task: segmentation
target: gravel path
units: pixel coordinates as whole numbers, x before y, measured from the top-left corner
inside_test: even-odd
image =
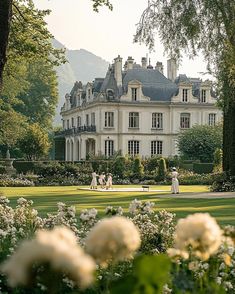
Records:
[[[160,198],[200,198],[209,199],[213,199],[224,198],[222,199],[231,198],[235,198],[235,192],[210,192],[206,193],[190,193],[172,194],[159,195],[153,196],[149,196],[152,197],[156,197],[156,196]]]

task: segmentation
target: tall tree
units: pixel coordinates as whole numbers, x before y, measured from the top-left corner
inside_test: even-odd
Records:
[[[7,52],[8,41],[10,30],[10,26],[12,14],[12,0],[7,0],[3,1],[0,1],[0,92],[1,94],[2,86],[3,72],[5,64],[6,64],[7,56],[6,52]]]
[[[35,17],[29,19],[27,14],[31,9],[33,5],[33,0],[1,0],[0,3],[0,96],[2,91],[2,81],[4,68],[7,60],[7,50],[12,19],[17,19],[21,21],[25,28],[29,30],[29,28],[37,19],[40,15],[36,13]],[[91,0],[93,4],[94,11],[98,12],[99,7],[103,5],[107,6],[108,8],[112,10],[112,4],[107,0]],[[36,47],[29,43],[28,49],[25,46],[24,50],[27,49],[29,53],[34,53]],[[39,42],[35,35],[31,35],[31,39],[34,44]],[[25,4],[25,8],[23,10],[21,4]],[[45,42],[45,49],[49,45]],[[15,36],[18,37],[16,32]],[[19,40],[19,46],[21,45]],[[40,52],[43,54],[43,51]]]
[[[137,42],[144,42],[153,50],[156,34],[157,32],[167,52],[171,57],[180,58],[182,51],[186,51],[190,56],[195,56],[200,50],[208,62],[208,69],[217,77],[219,94],[223,104],[224,120],[224,127],[223,146],[224,152],[223,167],[225,171],[235,176],[235,24],[235,8],[234,1],[227,0],[149,0],[147,8],[143,13],[137,26],[137,30],[134,40]]]

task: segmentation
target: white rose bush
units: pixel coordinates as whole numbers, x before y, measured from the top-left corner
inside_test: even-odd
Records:
[[[40,217],[32,202],[23,198],[19,198],[14,209],[6,197],[0,196],[0,293],[4,294],[9,293],[20,294],[33,293],[80,293],[91,294],[100,293],[109,294],[131,293],[136,294],[161,293],[165,294],[172,293],[235,293],[235,229],[232,225],[220,228],[213,217],[206,213],[195,213],[177,221],[175,215],[164,210],[157,212],[153,211],[156,206],[153,202],[136,199],[130,203],[128,213],[120,207],[108,206],[105,211],[105,217],[101,218],[95,208],[81,210],[78,215],[74,206],[68,206],[61,202],[57,204],[57,212],[44,217]]]

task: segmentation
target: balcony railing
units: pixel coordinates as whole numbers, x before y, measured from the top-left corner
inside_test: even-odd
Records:
[[[96,132],[96,127],[95,125],[87,126],[84,125],[84,126],[69,128],[71,129],[67,129],[60,131],[55,132],[55,136],[58,137],[73,135],[75,135],[86,132]]]

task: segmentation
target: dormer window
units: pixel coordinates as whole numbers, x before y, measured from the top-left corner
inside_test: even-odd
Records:
[[[132,101],[137,101],[137,88],[131,88]]]
[[[108,89],[110,90],[107,90],[107,96],[108,100],[113,100],[114,98],[114,91],[112,89]]]
[[[183,89],[182,92],[182,102],[188,102],[188,91],[190,90],[186,89]]]
[[[206,103],[206,99],[207,101],[206,96],[206,91],[207,90],[203,89],[201,91],[201,97],[200,101],[201,99],[201,103]]]

